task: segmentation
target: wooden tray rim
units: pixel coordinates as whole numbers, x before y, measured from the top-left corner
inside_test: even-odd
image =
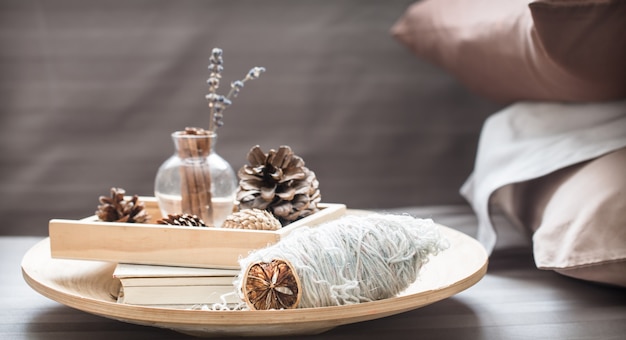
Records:
[[[474,239],[458,231],[442,226],[442,231],[446,234],[460,239],[481,263],[468,270],[472,272],[454,282],[450,282],[438,288],[372,302],[350,305],[288,310],[252,311],[224,311],[186,310],[157,307],[126,305],[82,295],[45,283],[45,277],[38,277],[38,267],[58,261],[77,261],[51,258],[45,254],[49,247],[49,238],[42,240],[26,253],[22,262],[22,272],[25,280],[34,290],[51,299],[70,307],[94,314],[126,322],[172,329],[184,333],[203,336],[270,335],[317,334],[341,325],[375,319],[416,309],[452,296],[472,286],[481,280],[486,273],[488,265],[488,256],[483,247]],[[94,267],[103,266],[112,272],[115,264],[88,260]],[[44,254],[43,258],[35,258]],[[287,325],[285,329],[278,327]]]
[[[223,232],[244,233],[273,234],[279,235],[283,237],[287,235],[295,229],[305,226],[313,222],[327,214],[346,210],[346,205],[341,203],[328,203],[320,202],[318,205],[319,211],[313,214],[293,222],[277,230],[253,230],[213,227],[174,226],[153,223],[137,223],[115,222],[108,222],[100,220],[96,215],[92,215],[78,219],[72,219],[54,218],[49,221],[49,224],[60,223],[72,223],[77,225],[86,224],[105,227],[112,226],[130,228],[149,228],[183,230],[200,230],[211,233]],[[158,204],[155,197],[147,196],[142,196],[138,199],[144,202],[146,209],[154,211],[159,209]]]

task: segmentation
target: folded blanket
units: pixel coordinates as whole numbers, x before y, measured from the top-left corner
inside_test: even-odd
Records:
[[[490,198],[495,191],[507,185],[537,178],[574,164],[589,160],[626,146],[626,100],[613,102],[591,103],[573,103],[523,102],[512,105],[489,117],[482,128],[474,170],[461,188],[461,193],[471,204],[479,220],[478,239],[488,251],[492,252],[497,240],[489,205]]]

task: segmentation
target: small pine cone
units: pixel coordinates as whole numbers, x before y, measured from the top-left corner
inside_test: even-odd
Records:
[[[204,221],[196,215],[184,214],[170,214],[166,217],[155,222],[158,224],[166,225],[187,226],[207,227]]]
[[[110,197],[104,196],[100,196],[99,199],[100,204],[97,209],[96,214],[100,220],[108,222],[144,223],[148,221],[150,217],[145,210],[143,202],[139,201],[138,195],[134,195],[130,200],[126,201],[125,198],[125,190],[121,188],[111,188],[111,193]]]
[[[255,209],[244,209],[229,215],[223,223],[222,227],[225,228],[239,229],[260,230],[276,230],[281,228],[282,226],[279,220],[269,212],[265,210]]]

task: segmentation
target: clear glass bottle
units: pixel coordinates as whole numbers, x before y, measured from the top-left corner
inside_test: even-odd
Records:
[[[159,167],[155,180],[155,195],[162,215],[186,213],[196,215],[204,220],[207,225],[220,227],[225,219],[233,210],[238,183],[236,175],[231,165],[214,151],[217,135],[213,132],[204,131],[204,134],[189,134],[184,131],[177,131],[172,134],[176,152]]]

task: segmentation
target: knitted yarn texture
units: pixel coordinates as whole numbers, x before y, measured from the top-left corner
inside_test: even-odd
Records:
[[[448,247],[448,241],[441,236],[437,226],[431,219],[419,219],[408,215],[386,214],[370,214],[366,215],[350,215],[326,223],[316,227],[304,227],[294,231],[284,239],[274,245],[250,253],[247,257],[240,260],[240,267],[244,270],[253,262],[269,262],[275,259],[287,260],[292,264],[301,283],[302,296],[298,308],[308,308],[354,304],[393,297],[404,290],[417,279],[419,271],[432,255],[436,255]],[[233,283],[238,291],[242,291],[242,279],[245,273],[241,272]]]

